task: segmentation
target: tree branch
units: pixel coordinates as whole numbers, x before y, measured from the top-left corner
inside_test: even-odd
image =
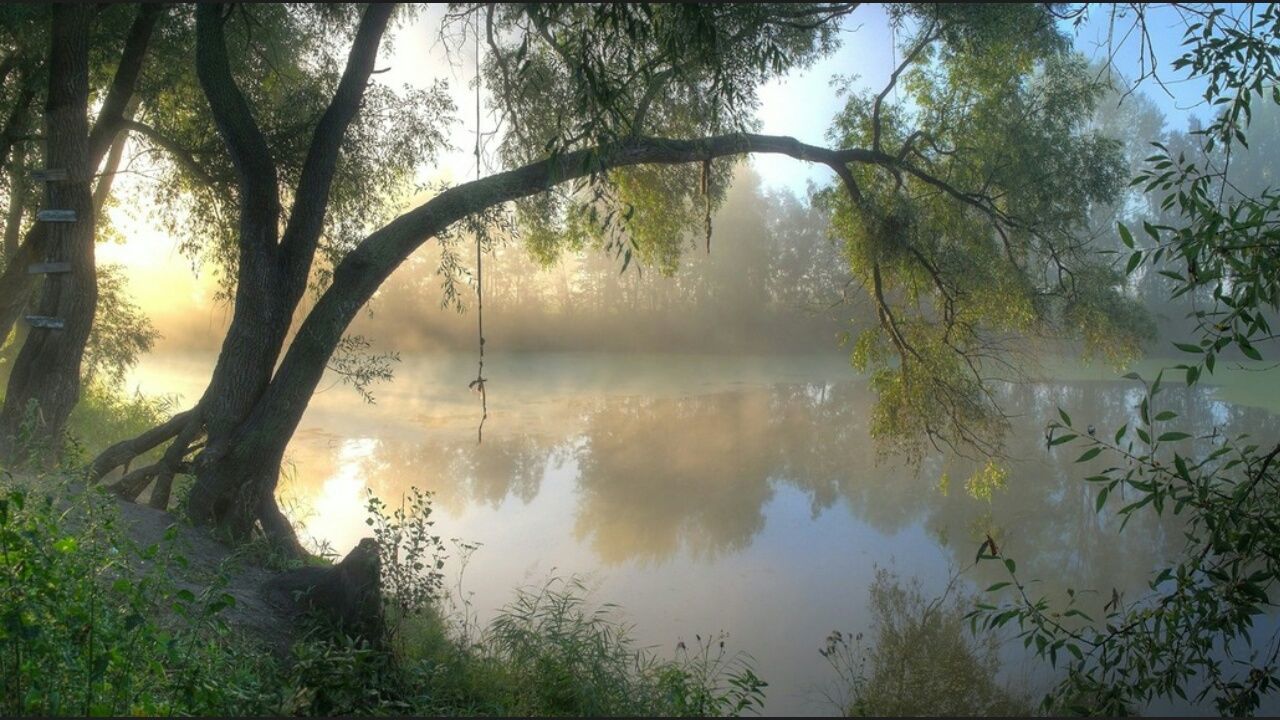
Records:
[[[126,118],[127,109],[134,94],[146,55],[151,36],[158,21],[167,10],[167,5],[145,3],[140,5],[137,14],[131,27],[111,86],[89,135],[89,165],[96,169],[108,152]]]
[[[847,166],[853,162],[906,170],[964,202],[984,210],[985,206],[944,181],[902,163],[893,156],[863,148],[833,149],[806,144],[790,137],[735,133],[699,139],[634,138],[612,145],[566,153],[450,188],[367,236],[336,266],[332,283],[305,318],[261,401],[257,403],[245,425],[260,428],[257,437],[273,437],[275,432],[293,433],[312,392],[320,381],[329,358],[350,322],[383,282],[414,250],[458,221],[498,205],[544,192],[556,185],[619,167],[681,164],[756,153],[779,154],[831,167],[847,184],[854,180]],[[244,438],[234,452],[254,453],[254,438]],[[849,191],[856,194],[856,185],[848,184]]]
[[[882,131],[880,118],[881,104],[895,86],[900,76],[926,46],[935,39],[933,35],[937,28],[936,22],[923,35],[916,45],[892,73],[889,82],[876,97],[873,104],[872,119],[873,138],[872,143],[873,150],[881,151],[881,137]]]
[[[122,129],[137,133],[168,153],[189,172],[201,182],[213,186],[219,183],[199,163],[189,149],[183,146],[177,141],[150,125],[134,120],[127,120],[122,125]]]
[[[226,145],[237,174],[237,182],[241,200],[241,243],[261,249],[274,249],[280,208],[277,168],[268,144],[232,74],[225,41],[223,8],[222,4],[198,4],[196,12],[197,58],[197,75],[210,106],[218,130]]]
[[[296,199],[282,238],[286,282],[290,284],[288,295],[304,287],[322,228],[340,148],[345,132],[357,114],[373,69],[381,40],[395,5],[375,2],[367,7],[360,21],[342,77],[328,107],[316,126],[295,194]]]

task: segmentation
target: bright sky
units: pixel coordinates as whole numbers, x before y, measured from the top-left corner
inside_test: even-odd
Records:
[[[857,88],[882,89],[899,58],[894,47],[897,38],[881,4],[866,4],[847,19],[842,28],[842,46],[836,53],[812,65],[767,84],[760,90],[762,133],[792,136],[813,144],[825,144],[825,133],[843,101],[830,87],[833,77],[854,77]],[[475,75],[474,45],[449,54],[437,34],[444,7],[433,3],[408,26],[398,30],[392,55],[379,66],[390,68],[377,79],[394,87],[406,84],[422,87],[442,77],[449,82],[453,98],[460,111],[459,151],[445,158],[442,167],[423,171],[433,178],[471,177],[475,170],[470,148],[475,127],[473,79]],[[1159,8],[1148,11],[1147,24],[1156,59],[1163,67],[1163,88],[1149,81],[1143,88],[1169,118],[1183,118],[1199,104],[1204,84],[1181,81],[1168,70],[1167,64],[1179,54],[1184,21],[1175,9]],[[1115,63],[1135,77],[1139,74],[1139,48],[1130,17],[1113,17],[1114,8],[1105,5],[1092,7],[1087,21],[1079,29],[1063,28],[1075,37],[1077,49],[1094,61],[1115,53]],[[768,156],[751,158],[767,185],[805,195],[809,181],[825,181],[830,171],[785,157]],[[496,121],[486,113],[481,121],[485,132],[492,130]]]
[[[764,133],[793,136],[808,143],[825,144],[825,131],[842,102],[830,87],[833,76],[853,76],[861,87],[877,89],[884,86],[898,58],[894,49],[895,36],[880,5],[860,7],[843,25],[841,49],[808,69],[796,71],[761,88],[760,119]],[[161,328],[197,312],[214,327],[227,310],[211,303],[215,285],[208,271],[196,279],[190,264],[145,216],[149,209],[127,201],[112,210],[112,219],[128,242],[100,245],[100,260],[126,264],[132,292]],[[397,88],[405,84],[424,88],[439,79],[446,80],[460,115],[454,133],[457,150],[445,156],[438,166],[421,169],[419,181],[454,181],[474,177],[475,168],[471,150],[475,128],[475,96],[471,83],[475,75],[474,45],[449,53],[437,37],[443,6],[432,4],[396,32],[392,52],[379,59],[377,81]],[[1124,35],[1132,20],[1118,19],[1113,23],[1109,6],[1094,6],[1088,21],[1074,33],[1078,49],[1093,59],[1104,57],[1111,46],[1121,46],[1115,62],[1136,76],[1138,56],[1136,37]],[[751,159],[768,186],[805,195],[810,182],[825,182],[829,171],[784,157],[770,156]],[[1143,87],[1176,126],[1184,126],[1187,111],[1197,105],[1202,86],[1179,81],[1166,69],[1166,91],[1149,82]],[[1158,62],[1164,67],[1179,53],[1182,22],[1175,10],[1152,10],[1147,21]],[[486,114],[481,123],[485,131],[492,130],[496,121]],[[125,194],[131,182],[127,176],[116,185]]]

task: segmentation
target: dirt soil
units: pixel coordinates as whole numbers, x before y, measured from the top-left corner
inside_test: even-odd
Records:
[[[170,526],[176,526],[176,551],[186,558],[188,564],[179,577],[174,578],[175,584],[198,595],[216,579],[221,571],[226,573],[228,583],[223,590],[235,598],[235,605],[223,611],[222,616],[230,626],[263,643],[276,652],[286,652],[295,632],[292,611],[268,600],[263,590],[267,581],[278,575],[276,571],[254,565],[239,557],[227,546],[210,537],[205,531],[185,523],[172,514],[134,503],[121,500],[117,502],[125,530],[142,547],[161,542]]]

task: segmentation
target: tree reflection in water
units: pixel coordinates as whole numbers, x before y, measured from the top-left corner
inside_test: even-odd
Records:
[[[1000,668],[995,634],[973,635],[965,616],[975,600],[950,586],[946,594],[927,601],[917,582],[905,583],[887,570],[878,569],[870,590],[871,630],[866,635],[833,632],[820,652],[839,678],[828,697],[843,715],[862,717],[953,716],[1031,716],[1030,700],[1009,691],[997,678]]]
[[[1071,406],[1078,422],[1116,428],[1135,412],[1133,399],[1122,384],[1093,382],[1047,383],[1007,387],[1002,401],[1015,417],[1015,432],[1008,440],[1007,481],[988,498],[971,497],[959,481],[982,467],[977,460],[932,454],[911,465],[878,455],[865,424],[872,397],[862,382],[780,384],[769,387],[667,397],[648,395],[586,398],[540,409],[533,422],[494,424],[478,446],[466,426],[415,440],[390,437],[377,440],[359,468],[369,486],[382,497],[397,497],[407,485],[419,484],[435,492],[440,507],[456,513],[473,504],[496,508],[511,497],[526,505],[537,496],[549,467],[563,465],[574,474],[573,536],[593,550],[601,563],[662,563],[680,551],[705,560],[747,548],[767,524],[767,506],[779,487],[788,486],[806,494],[814,518],[841,501],[855,517],[887,536],[918,523],[952,553],[955,565],[967,565],[987,534],[1019,557],[1029,576],[1043,578],[1049,588],[1092,588],[1109,597],[1113,587],[1123,591],[1180,541],[1177,524],[1140,515],[1132,521],[1126,543],[1115,543],[1110,514],[1094,512],[1095,490],[1081,480],[1090,467],[1074,463],[1076,455],[1046,446],[1043,428],[1061,406]],[[1216,401],[1210,388],[1168,394],[1169,408],[1194,425],[1255,432],[1277,424],[1269,413]],[[306,457],[308,467],[321,467],[332,459]],[[950,488],[939,486],[943,476],[955,479]]]

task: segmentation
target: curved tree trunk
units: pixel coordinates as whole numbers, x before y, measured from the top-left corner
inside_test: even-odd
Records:
[[[188,506],[195,519],[222,526],[233,535],[241,535],[253,527],[262,503],[272,503],[284,450],[293,435],[333,353],[350,323],[392,272],[418,247],[467,217],[607,168],[651,164],[676,164],[755,152],[782,154],[831,166],[847,175],[844,163],[856,161],[878,163],[891,161],[890,157],[864,150],[835,151],[803,144],[791,138],[742,134],[734,134],[698,140],[635,139],[607,149],[575,152],[453,187],[371,234],[337,265],[331,285],[304,319],[264,392],[221,446],[221,453],[205,453],[196,464],[196,481]]]
[[[163,467],[133,471],[140,484],[173,469],[202,430],[208,439],[192,465],[197,480],[186,505],[193,521],[219,528],[235,540],[259,530],[290,548],[298,547],[289,524],[275,503],[274,494],[285,449],[348,325],[391,273],[418,247],[468,217],[574,180],[626,166],[693,163],[754,153],[780,154],[830,167],[855,199],[859,193],[849,164],[877,166],[912,175],[987,213],[975,200],[899,157],[873,149],[831,149],[804,144],[793,138],[742,133],[682,140],[635,136],[611,145],[571,152],[450,188],[367,236],[335,268],[331,284],[305,318],[281,360],[280,355],[293,313],[304,291],[321,230],[339,148],[345,129],[357,112],[390,9],[373,3],[365,10],[338,91],[315,129],[282,236],[278,231],[280,188],[269,148],[231,74],[222,27],[223,9],[209,4],[196,8],[198,76],[236,171],[241,201],[239,266],[234,317],[208,389],[187,418],[110,449],[111,459],[94,462],[95,475],[127,462],[127,448],[178,435]]]

